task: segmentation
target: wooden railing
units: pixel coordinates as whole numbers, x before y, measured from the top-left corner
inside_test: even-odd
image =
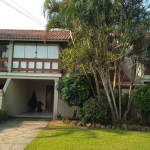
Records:
[[[58,59],[36,59],[20,58],[13,58],[12,63],[12,64],[11,72],[37,72],[46,73],[44,72],[51,73],[60,73],[60,60]],[[8,70],[8,58],[0,58],[0,72],[7,72]]]
[[[13,58],[12,63],[12,72],[40,72],[45,73],[43,72],[52,73],[60,73],[60,60],[58,59],[38,59],[22,58]]]
[[[0,72],[7,72],[8,64],[8,58],[0,58]]]

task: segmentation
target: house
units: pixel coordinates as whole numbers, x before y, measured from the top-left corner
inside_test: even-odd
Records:
[[[45,31],[39,30],[2,30],[1,28],[0,33],[0,93],[0,109],[4,109],[4,110],[9,116],[13,116],[28,111],[28,103],[30,98],[33,91],[37,92],[36,93],[37,100],[43,102],[43,110],[49,112],[53,112],[53,119],[57,118],[58,113],[65,117],[69,117],[72,116],[74,110],[79,109],[75,107],[71,108],[67,106],[64,102],[58,99],[58,93],[56,89],[56,82],[60,79],[62,75],[62,71],[60,67],[60,60],[59,53],[67,44],[70,39],[70,31],[49,31],[49,33],[45,35]]]
[[[79,110],[79,107],[68,107],[63,101],[59,100],[58,95],[56,88],[57,81],[62,77],[62,71],[60,67],[60,62],[59,51],[63,50],[67,45],[71,37],[69,31],[49,31],[49,32],[44,39],[45,31],[39,30],[4,30],[0,29],[0,109],[4,109],[5,112],[10,116],[14,116],[18,114],[23,113],[28,111],[28,103],[30,98],[33,91],[35,91],[36,95],[38,101],[40,101],[44,104],[42,108],[45,112],[52,112],[54,120],[60,114],[64,117],[69,117],[73,115],[74,110]],[[123,79],[123,86],[125,90],[121,91],[127,91],[126,86],[128,86],[131,78],[132,78],[132,71],[131,67],[132,63],[131,61],[125,61],[122,70],[121,75]],[[142,66],[138,74],[138,83],[144,83],[150,81],[150,76],[148,71],[146,70],[144,75],[144,70]],[[113,78],[113,68],[110,68],[110,72]]]

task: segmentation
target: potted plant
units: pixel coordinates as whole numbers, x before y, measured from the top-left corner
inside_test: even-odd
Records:
[[[33,91],[30,99],[28,104],[29,108],[30,113],[31,112],[35,112],[35,110],[37,107],[37,101],[35,91]]]
[[[43,111],[42,107],[43,103],[40,101],[38,101],[38,105],[37,103],[38,107],[37,112],[42,112]]]

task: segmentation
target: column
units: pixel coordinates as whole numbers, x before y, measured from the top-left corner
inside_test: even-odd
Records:
[[[0,90],[0,109],[3,109],[3,90]]]
[[[9,44],[9,50],[8,63],[8,72],[11,72],[12,63],[13,53],[13,41],[10,41]]]
[[[55,79],[54,82],[54,101],[53,114],[53,120],[57,119],[58,111],[58,92],[56,88],[57,82],[59,79]]]

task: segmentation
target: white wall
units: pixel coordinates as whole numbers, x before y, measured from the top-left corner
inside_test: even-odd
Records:
[[[29,84],[28,80],[14,79],[13,79],[10,81],[5,93],[4,94],[4,111],[10,116],[15,115],[20,113],[25,112],[28,110],[29,91]]]
[[[43,102],[44,105],[42,107],[43,110],[45,110],[45,106],[46,94],[46,86],[54,85],[54,81],[50,80],[30,80],[30,96],[31,96],[33,89],[36,93],[37,101],[39,101]],[[78,110],[76,111],[79,112],[79,107],[70,107],[65,103],[63,101],[59,100],[58,105],[58,113],[62,115],[64,117],[72,117],[73,115],[74,110]]]
[[[9,84],[4,95],[4,109],[7,113],[10,116],[18,114],[24,112],[28,111],[28,102],[30,98],[33,91],[33,89],[36,93],[37,101],[39,101],[43,102],[44,105],[42,107],[43,110],[45,110],[46,90],[46,86],[54,85],[54,81],[50,80],[34,80],[12,79]],[[62,115],[62,117],[72,117],[73,115],[74,110],[77,110],[77,115],[79,112],[80,108],[78,107],[70,107],[64,102],[60,100],[59,99],[58,106],[58,113]]]
[[[124,61],[122,69],[125,74],[126,74],[129,79],[133,78],[132,77],[132,70],[131,72],[132,68],[132,60],[127,58],[125,58],[125,61]]]
[[[75,106],[71,107],[69,107],[66,103],[61,100],[59,100],[58,105],[58,113],[61,114],[62,117],[65,118],[70,118],[71,117],[72,119],[74,110],[77,110],[77,117],[80,109],[80,108]]]
[[[46,86],[54,85],[54,81],[50,80],[30,80],[30,98],[33,91],[35,91],[37,99],[37,101],[39,101],[43,102],[44,105],[42,107],[43,110],[45,110],[45,106],[46,94]]]

